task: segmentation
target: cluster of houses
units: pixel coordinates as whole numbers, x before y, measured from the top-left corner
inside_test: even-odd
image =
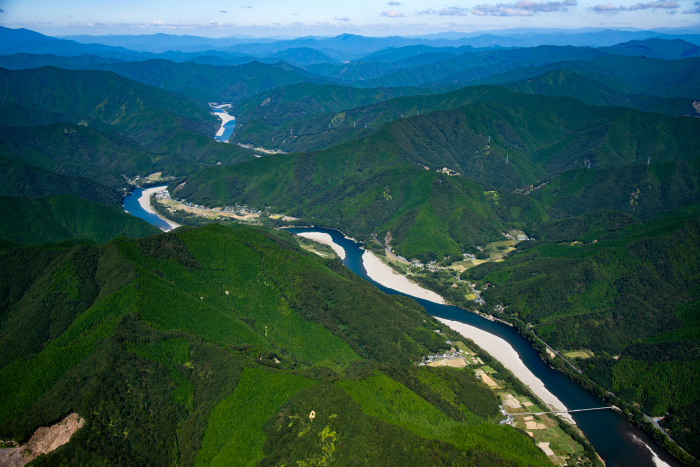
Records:
[[[437,169],[436,168],[436,172],[437,172],[445,174],[449,176],[457,176],[461,175],[458,171],[444,167],[443,168]],[[430,171],[431,169],[430,167],[419,163],[420,166],[427,171]]]
[[[246,205],[238,205],[231,207],[223,207],[220,209],[222,212],[226,212],[234,214],[240,216],[255,215],[259,215],[262,213],[260,211]],[[191,208],[202,209],[210,209],[204,206],[189,202],[184,199],[176,200],[183,205]],[[170,199],[170,194],[167,190],[163,190],[155,194],[157,199]]]
[[[453,347],[449,350],[441,354],[435,354],[424,357],[422,361],[417,364],[420,366],[447,366],[459,368],[463,368],[472,362],[484,364],[482,360],[474,354],[462,351]],[[451,341],[445,341],[450,345],[451,345]],[[436,332],[440,332],[437,329]]]

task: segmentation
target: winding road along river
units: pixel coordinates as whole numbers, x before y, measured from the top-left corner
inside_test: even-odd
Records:
[[[579,427],[583,431],[607,465],[612,467],[679,466],[683,465],[657,444],[651,437],[628,421],[620,414],[612,410],[578,412],[571,414]],[[569,409],[583,409],[608,405],[601,400],[561,373],[550,368],[539,356],[528,341],[507,325],[491,321],[457,307],[441,304],[418,297],[411,295],[434,317],[461,323],[507,341],[530,371],[543,383],[545,387]],[[369,277],[363,263],[362,257],[364,252],[362,245],[347,238],[341,233],[332,229],[310,228],[289,229],[292,233],[311,232],[321,232],[330,235],[334,243],[344,250],[343,264],[355,273],[390,294],[401,294],[395,290],[385,287]],[[144,209],[142,214],[135,205],[141,206],[131,198],[141,195],[135,192],[124,200],[132,207],[129,212],[148,221],[161,228],[163,224],[157,225]]]

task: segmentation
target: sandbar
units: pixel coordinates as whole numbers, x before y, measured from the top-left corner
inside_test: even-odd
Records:
[[[341,260],[344,260],[346,255],[345,250],[341,246],[334,242],[330,234],[319,232],[301,232],[301,233],[296,234],[300,236],[311,240],[331,247],[335,253],[339,256]]]
[[[434,318],[462,335],[472,340],[509,370],[546,404],[554,411],[564,411],[568,410],[562,402],[544,386],[543,382],[532,373],[512,346],[506,340],[488,332],[461,322],[439,318]],[[568,414],[559,414],[569,421],[573,423],[573,418]]]
[[[434,318],[473,341],[507,368],[537,396],[554,411],[564,411],[568,410],[564,404],[544,386],[543,382],[533,374],[520,358],[517,352],[506,340],[467,324],[456,321],[439,318]],[[365,251],[362,257],[364,267],[370,278],[388,288],[416,297],[431,301],[440,304],[445,304],[445,300],[438,294],[432,291],[425,289],[394,270],[369,251]],[[332,237],[328,234],[314,233],[315,237],[330,242],[342,249],[339,245],[332,241]],[[570,422],[575,423],[572,417],[568,414],[558,414]]]
[[[223,135],[226,128],[225,127],[226,123],[231,122],[229,121],[235,120],[235,117],[229,114],[222,110],[221,112],[212,112],[212,114],[219,117],[222,121],[221,125],[215,136],[219,137]]]
[[[181,225],[164,218],[153,209],[151,205],[151,196],[159,192],[166,190],[168,188],[165,186],[159,186],[146,189],[144,189],[141,195],[138,199],[139,203],[144,210],[159,217],[166,223],[167,223],[169,228],[163,230],[167,231],[172,230],[180,226]]]
[[[520,358],[514,348],[504,339],[470,325],[456,321],[439,318],[436,319],[462,335],[472,340],[480,347],[500,362],[541,399],[545,403],[555,411],[567,411],[566,406],[544,386],[543,382],[533,374]],[[372,253],[367,250],[362,257],[364,266],[370,278],[388,288],[413,296],[441,304],[445,304],[444,299],[435,292],[425,289],[397,272]],[[573,424],[573,418],[568,414],[560,414]]]
[[[403,275],[401,275],[370,251],[365,251],[362,257],[363,264],[369,277],[376,282],[381,284],[386,287],[412,296],[440,304],[445,304],[444,300],[441,296],[434,292],[423,288]]]

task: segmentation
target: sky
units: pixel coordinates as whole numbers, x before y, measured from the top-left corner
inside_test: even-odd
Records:
[[[691,28],[700,33],[700,0],[471,0],[467,1],[415,0],[323,0],[62,0],[0,0],[0,25],[12,28],[22,27],[53,36],[84,34],[150,34],[155,33],[186,34],[215,37],[250,36],[256,37],[321,35],[326,36],[349,33],[373,36],[402,35],[418,35],[443,32],[470,32],[522,28],[637,28],[642,29]]]

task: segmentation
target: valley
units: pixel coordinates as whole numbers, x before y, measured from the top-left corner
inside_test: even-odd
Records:
[[[700,158],[697,70],[700,51],[696,35],[638,37],[619,43],[623,31],[569,37],[597,43],[483,46],[475,36],[450,39],[339,37],[229,44],[222,48],[141,50],[53,38],[29,31],[0,28],[0,165],[0,290],[0,432],[0,438],[22,446],[36,430],[78,413],[84,423],[67,444],[32,461],[32,465],[229,465],[234,458],[242,465],[699,465],[697,409],[700,356],[698,327]],[[165,35],[149,40],[184,43],[193,39]]]

